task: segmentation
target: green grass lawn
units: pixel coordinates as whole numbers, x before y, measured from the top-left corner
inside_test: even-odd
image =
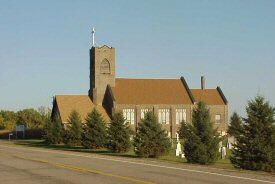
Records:
[[[91,153],[103,155],[116,156],[132,158],[146,159],[147,160],[172,162],[175,163],[183,163],[187,164],[187,162],[185,158],[177,157],[175,154],[176,145],[175,143],[173,147],[170,151],[168,155],[159,157],[160,158],[139,158],[139,157],[135,155],[134,150],[132,147],[129,152],[123,153],[114,153],[110,151],[107,149],[85,149],[82,147],[71,147],[63,144],[55,145],[49,145],[45,144],[43,140],[16,140],[11,142],[15,143],[14,144],[23,146],[32,147],[45,148],[55,150],[71,151],[80,152]],[[227,154],[227,158],[218,160],[215,164],[209,165],[212,167],[227,169],[234,169],[234,168],[229,159],[229,157]]]

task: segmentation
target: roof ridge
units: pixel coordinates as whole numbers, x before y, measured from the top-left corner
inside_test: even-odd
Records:
[[[56,97],[59,96],[87,96],[88,98],[88,95],[83,95],[85,94],[81,95],[74,94],[72,95],[55,95]]]
[[[194,105],[195,101],[195,100],[193,95],[184,77],[182,76],[180,79],[184,86],[187,92],[189,97]]]
[[[112,88],[114,96],[116,100],[117,104],[193,104],[193,100],[189,98],[188,93],[185,87],[180,79],[127,79],[116,78],[116,83],[114,88]]]
[[[189,90],[217,90],[217,88],[211,88],[203,89],[199,88],[196,88],[192,89]]]

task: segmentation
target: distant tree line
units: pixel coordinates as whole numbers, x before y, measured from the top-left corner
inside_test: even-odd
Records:
[[[9,131],[10,132],[14,131],[17,124],[24,124],[27,129],[27,135],[30,135],[35,133],[37,134],[35,138],[41,138],[43,133],[44,126],[46,125],[46,122],[50,120],[51,110],[52,109],[44,107],[40,107],[37,109],[30,108],[26,109],[20,110],[16,112],[12,111],[2,110],[0,112],[0,132],[1,130],[5,132]]]

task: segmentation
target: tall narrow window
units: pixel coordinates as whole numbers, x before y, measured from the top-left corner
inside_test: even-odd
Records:
[[[158,115],[159,123],[168,124],[169,124],[170,120],[170,109],[159,109],[158,111]]]
[[[179,124],[183,121],[187,122],[186,121],[186,109],[176,109],[176,124]]]
[[[125,119],[125,122],[128,122],[130,124],[134,124],[135,120],[135,110],[133,109],[123,109],[123,115]]]
[[[216,114],[215,117],[215,123],[220,123],[221,119],[221,115],[220,114]]]
[[[150,109],[141,109],[141,119],[144,119],[145,115],[149,110]]]
[[[106,59],[105,59],[101,62],[100,69],[100,73],[103,74],[110,74],[111,73],[110,68],[110,64],[108,60]]]

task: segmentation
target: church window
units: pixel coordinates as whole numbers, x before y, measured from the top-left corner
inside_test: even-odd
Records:
[[[123,114],[125,121],[126,122],[130,124],[134,124],[135,119],[134,115],[135,117],[135,110],[133,109],[123,109]]]
[[[159,123],[165,124],[169,124],[170,120],[170,109],[159,109],[158,111],[158,115]]]
[[[220,123],[221,119],[221,115],[220,114],[216,114],[215,117],[215,123]]]
[[[180,124],[182,121],[186,122],[186,109],[176,109],[176,124]]]
[[[144,119],[145,115],[149,110],[150,109],[141,109],[141,119]]]
[[[110,74],[111,73],[110,68],[110,64],[108,60],[106,59],[105,59],[101,62],[100,69],[100,73],[103,74]]]

